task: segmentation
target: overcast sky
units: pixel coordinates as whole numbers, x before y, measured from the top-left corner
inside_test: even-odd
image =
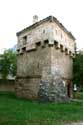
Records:
[[[72,33],[75,37],[77,40],[76,39],[77,46],[79,49],[83,48],[83,0],[0,0],[0,50],[2,50],[4,48],[9,48],[16,44],[17,43],[16,32],[17,32],[28,26],[32,24],[32,18],[34,14],[38,15],[39,19],[39,20],[44,18],[50,15],[52,15],[56,17],[68,30],[72,32]]]

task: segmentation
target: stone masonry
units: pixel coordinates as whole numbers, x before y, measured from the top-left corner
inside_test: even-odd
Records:
[[[17,57],[18,55],[17,62],[17,73],[16,86],[15,91],[16,89],[16,95],[19,97],[25,98],[33,100],[45,101],[54,102],[67,102],[72,96],[72,80],[73,74],[72,70],[73,62],[72,58],[74,57],[75,51],[75,39],[73,35],[54,17],[50,16],[42,20],[38,21],[38,17],[34,15],[34,24],[28,27],[17,33],[18,42],[17,47]]]

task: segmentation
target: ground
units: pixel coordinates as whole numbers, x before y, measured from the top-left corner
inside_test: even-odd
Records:
[[[68,125],[66,124],[70,125],[73,122],[78,122],[83,121],[83,101],[81,102],[77,102],[75,101],[70,103],[56,104],[45,103],[45,104],[37,102],[33,102],[29,100],[19,99],[18,100],[14,94],[15,93],[4,92],[0,92],[0,125]]]

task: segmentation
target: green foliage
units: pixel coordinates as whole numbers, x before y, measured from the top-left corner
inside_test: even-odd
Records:
[[[16,74],[16,53],[9,49],[9,50],[4,51],[4,55],[3,53],[0,57],[0,72],[1,74],[3,79],[6,79],[8,75],[15,76]]]
[[[83,87],[83,54],[79,53],[81,54],[76,54],[76,58],[75,56],[73,66],[74,78],[74,83],[78,84],[80,87],[82,85]]]

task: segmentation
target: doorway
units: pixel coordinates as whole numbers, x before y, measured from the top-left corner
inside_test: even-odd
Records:
[[[67,94],[69,98],[72,97],[72,83],[69,79],[67,82]]]

